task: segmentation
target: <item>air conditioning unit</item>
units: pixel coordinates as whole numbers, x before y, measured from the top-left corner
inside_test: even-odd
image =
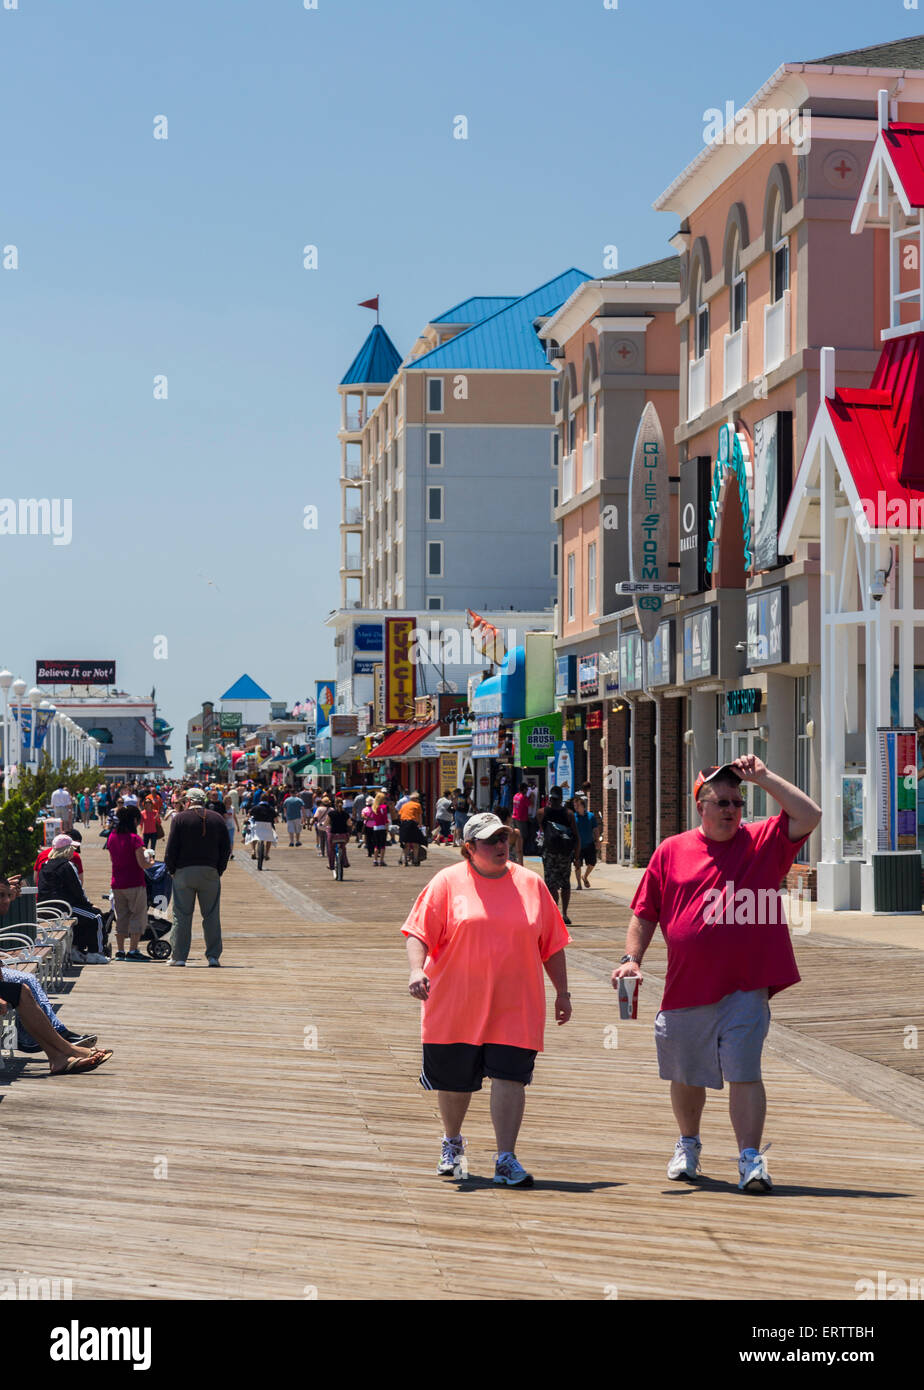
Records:
[[[548,360],[551,361],[565,358],[565,351],[563,347],[556,345],[551,345],[548,350]]]

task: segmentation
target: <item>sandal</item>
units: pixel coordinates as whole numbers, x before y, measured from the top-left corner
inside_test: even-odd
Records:
[[[113,1050],[96,1050],[90,1056],[83,1058],[71,1058],[59,1072],[49,1072],[50,1076],[60,1076],[70,1074],[85,1073],[94,1069],[109,1060],[113,1055]]]

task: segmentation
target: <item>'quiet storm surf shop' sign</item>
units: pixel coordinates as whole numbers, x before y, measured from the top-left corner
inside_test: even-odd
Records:
[[[644,639],[650,642],[658,629],[665,595],[679,593],[679,583],[672,580],[669,564],[669,481],[667,456],[660,422],[653,404],[649,401],[641,415],[633,448],[629,486],[630,512],[629,559],[631,581],[617,584],[617,593],[633,595],[637,625]]]

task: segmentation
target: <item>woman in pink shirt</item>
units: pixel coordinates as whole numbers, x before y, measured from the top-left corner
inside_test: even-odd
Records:
[[[373,844],[373,866],[385,866],[385,853],[387,841],[389,821],[389,808],[386,795],[380,791],[376,796],[368,814],[367,823],[372,832]]]
[[[124,806],[117,814],[115,830],[107,837],[106,845],[112,862],[111,884],[116,916],[116,960],[143,961],[147,959],[138,948],[141,937],[147,927],[147,892],[144,871],[146,866],[142,838],[133,831],[136,820],[133,808]],[[129,953],[125,952],[125,936],[130,938]]]
[[[409,993],[422,1002],[423,1087],[436,1091],[444,1130],[438,1174],[454,1174],[460,1167],[465,1145],[460,1130],[473,1093],[481,1089],[484,1076],[491,1077],[491,1114],[498,1150],[494,1181],[497,1185],[530,1186],[533,1178],[517,1161],[514,1151],[525,1107],[525,1088],[531,1081],[536,1053],[542,1050],[545,1024],[544,969],[556,989],[555,1017],[560,1026],[571,1018],[564,948],[571,939],[550,893],[539,875],[509,862],[509,829],[491,812],[469,817],[464,829],[463,862],[438,872],[419,896],[404,926],[410,968]]]

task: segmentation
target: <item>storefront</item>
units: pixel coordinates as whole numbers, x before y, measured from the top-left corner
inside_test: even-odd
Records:
[[[526,668],[525,648],[521,646],[508,652],[496,675],[483,680],[473,689],[471,702],[472,720],[472,740],[471,755],[474,762],[474,797],[477,811],[489,809],[504,795],[512,802],[511,790],[515,776],[513,746],[514,723],[525,714]]]

